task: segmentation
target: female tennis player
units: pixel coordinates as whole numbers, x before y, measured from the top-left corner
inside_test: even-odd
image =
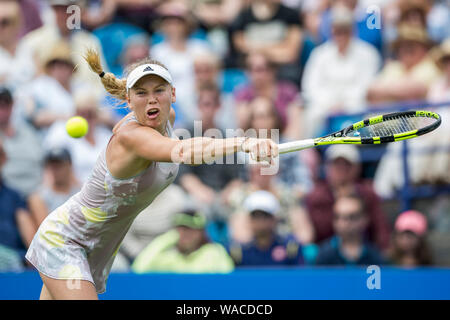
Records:
[[[205,162],[216,156],[220,157],[239,151],[249,152],[252,158],[258,160],[271,160],[278,155],[278,147],[272,140],[239,137],[224,139],[216,139],[199,137],[180,141],[174,134],[172,128],[175,117],[171,104],[175,102],[176,98],[171,76],[166,67],[159,62],[148,59],[131,66],[126,79],[118,79],[113,74],[103,72],[97,51],[88,50],[85,58],[92,70],[98,74],[107,92],[121,100],[126,101],[131,112],[114,127],[112,136],[104,151],[100,154],[91,176],[79,192],[52,213],[44,220],[34,238],[26,256],[27,260],[37,268],[43,281],[40,299],[98,299],[97,294],[105,291],[106,283],[114,258],[125,235],[137,214],[145,208],[175,179],[179,163],[194,163],[195,159]]]

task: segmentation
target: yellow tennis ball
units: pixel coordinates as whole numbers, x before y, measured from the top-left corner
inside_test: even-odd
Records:
[[[74,138],[80,138],[86,135],[88,131],[88,124],[87,120],[80,116],[75,116],[71,118],[66,122],[66,130],[69,135]]]

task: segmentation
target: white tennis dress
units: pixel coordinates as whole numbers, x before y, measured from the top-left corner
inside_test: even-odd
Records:
[[[103,293],[106,288],[106,282],[115,257],[122,241],[136,216],[152,202],[175,178],[178,172],[178,164],[172,163],[154,162],[144,171],[136,176],[126,179],[115,179],[108,170],[105,157],[106,148],[98,158],[91,176],[83,186],[80,192],[71,197],[67,202],[48,215],[39,228],[30,246],[26,255],[27,260],[36,267],[39,272],[51,278],[58,279],[78,279],[90,281],[94,284],[98,293]],[[176,138],[169,121],[166,128],[169,137]],[[133,116],[124,123],[136,120]]]

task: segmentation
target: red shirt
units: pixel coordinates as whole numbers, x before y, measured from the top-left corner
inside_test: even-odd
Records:
[[[316,235],[315,242],[319,243],[333,236],[334,236],[333,225],[333,205],[335,201],[331,188],[324,180],[316,183],[314,189],[306,196],[305,200],[307,209],[315,229]],[[381,201],[373,189],[371,183],[365,182],[356,182],[355,187],[357,192],[362,198],[368,211],[370,221],[368,227],[367,234],[369,242],[376,244],[379,248],[384,249],[388,247],[390,239],[390,227],[386,215],[381,206]]]

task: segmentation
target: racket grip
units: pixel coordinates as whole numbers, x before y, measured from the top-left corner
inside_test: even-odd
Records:
[[[313,147],[315,146],[314,139],[305,139],[307,140],[303,140],[293,141],[281,144],[278,145],[279,150],[279,154],[282,154],[301,150]]]

